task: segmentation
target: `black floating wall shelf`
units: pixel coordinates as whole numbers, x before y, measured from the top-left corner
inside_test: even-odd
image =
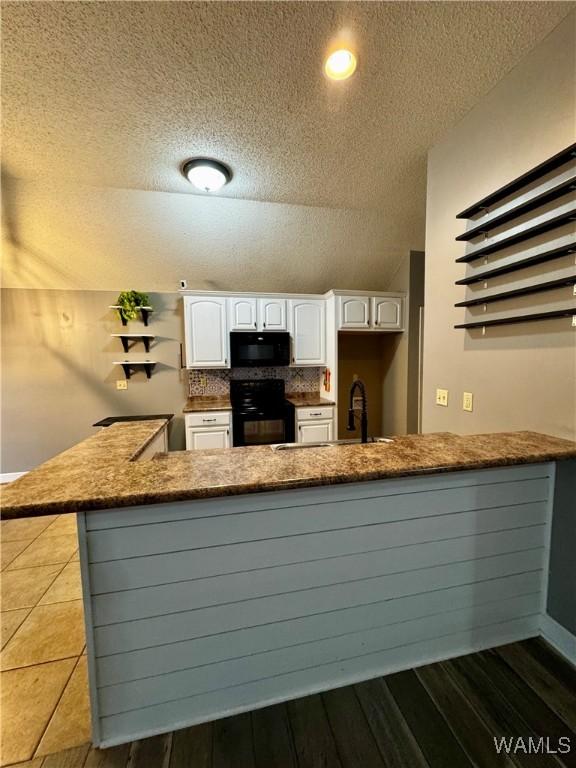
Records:
[[[515,207],[507,211],[495,216],[468,230],[454,239],[458,241],[469,241],[482,234],[487,233],[493,229],[529,212],[538,207],[554,200],[572,191],[576,190],[576,176],[561,183],[546,191],[527,200]]]
[[[576,219],[576,205],[569,210],[557,216],[548,219],[533,226],[516,233],[480,247],[463,256],[455,260],[459,263],[466,263],[474,261],[482,257],[519,243],[563,225],[568,222]]]
[[[487,235],[491,230],[575,190],[576,170],[573,162],[576,157],[576,144],[573,144],[497,190],[458,214],[457,218],[471,218],[484,213],[484,220],[473,224],[468,231],[455,239],[459,241],[469,241],[482,234]],[[487,239],[455,261],[459,263],[469,263],[557,228],[576,219],[576,201],[569,199],[549,214],[541,214],[503,233]],[[456,281],[456,285],[470,285],[560,258],[576,251],[576,237],[572,234],[562,236],[556,242],[569,241],[560,246],[534,252],[547,245],[529,247],[524,252],[502,258],[499,253],[499,261],[482,269],[476,269],[468,276]],[[541,282],[522,286],[508,285],[484,295],[475,295],[454,305],[465,308],[490,305],[499,301],[576,285],[576,273],[570,269],[571,275],[542,277]],[[483,329],[493,326],[525,323],[572,316],[572,326],[576,328],[576,307],[510,315],[497,318],[486,316],[455,325],[455,329]],[[546,189],[524,189],[530,184],[544,178],[548,173],[552,176],[545,181]],[[508,198],[506,208],[488,215],[489,211]],[[523,197],[514,200],[513,195],[520,191]],[[552,172],[556,169],[561,169],[554,179]]]
[[[148,326],[149,315],[153,312],[153,308],[149,306],[141,306],[135,308],[140,311],[144,325]],[[127,326],[127,320],[125,319],[120,311],[123,308],[119,305],[110,305],[110,308],[118,310],[121,321],[123,326]]]
[[[576,143],[575,143],[523,174],[467,208],[458,214],[456,218],[463,219],[469,219],[485,211],[510,195],[526,186],[566,163],[576,156]]]
[[[143,342],[146,353],[150,351],[150,345],[155,336],[151,334],[111,334],[112,337],[120,338],[125,353],[128,353],[130,348],[139,340]]]
[[[130,361],[126,360],[124,361],[114,361],[114,365],[119,365],[123,368],[126,379],[130,379],[132,371],[136,370],[143,367],[149,380],[156,364],[156,361]]]
[[[483,328],[491,326],[512,324],[543,320],[547,319],[576,316],[576,307],[570,309],[558,310],[540,313],[534,313],[514,316],[498,319],[473,321],[453,326],[457,329],[468,329]]]
[[[485,297],[480,297],[456,303],[454,307],[465,307],[482,305],[507,299],[518,296],[532,294],[565,286],[576,284],[576,275],[549,281],[535,285],[518,288],[495,293]]]
[[[507,265],[496,266],[492,268],[475,273],[469,276],[456,281],[456,285],[468,285],[487,280],[494,277],[509,273],[552,260],[557,259],[572,253],[576,253],[576,240],[564,246],[537,254],[524,259],[520,259]]]

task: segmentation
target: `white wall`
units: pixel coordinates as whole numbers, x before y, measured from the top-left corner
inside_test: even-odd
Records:
[[[468,433],[528,429],[576,439],[576,332],[569,318],[486,329],[486,335],[453,329],[454,324],[464,320],[464,310],[453,305],[464,299],[465,288],[453,284],[465,274],[464,265],[454,263],[464,252],[464,246],[453,239],[466,228],[466,221],[455,219],[456,213],[575,141],[575,17],[573,13],[486,96],[429,154],[428,167],[423,414],[423,431],[450,431]],[[541,306],[551,298],[542,294],[511,304],[511,309]],[[434,405],[436,387],[449,389],[449,408]],[[475,397],[473,413],[462,411],[462,391],[472,391]],[[571,301],[572,289],[567,286],[554,294],[552,300]],[[544,263],[530,274],[544,274],[552,268]]]

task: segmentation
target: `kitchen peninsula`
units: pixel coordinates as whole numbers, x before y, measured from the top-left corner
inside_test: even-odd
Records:
[[[86,620],[94,744],[108,746],[440,659],[538,635],[545,606],[551,519],[568,500],[554,489],[567,470],[574,472],[576,444],[533,432],[461,436],[451,434],[405,435],[389,443],[338,445],[277,452],[268,446],[154,454],[166,425],[165,420],[117,423],[57,456],[3,490],[3,518],[77,512]]]

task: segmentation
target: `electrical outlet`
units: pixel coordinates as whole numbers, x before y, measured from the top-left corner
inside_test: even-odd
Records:
[[[119,390],[127,390],[128,388],[128,384],[127,380],[123,379],[116,381],[116,389]]]
[[[473,393],[468,392],[464,392],[463,395],[462,407],[464,411],[473,412]]]
[[[448,407],[448,390],[444,389],[436,389],[436,404],[444,407]]]

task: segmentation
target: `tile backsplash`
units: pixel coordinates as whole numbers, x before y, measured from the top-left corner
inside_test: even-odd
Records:
[[[189,371],[189,396],[208,395],[229,395],[229,383],[231,379],[284,379],[286,392],[317,392],[320,388],[324,367],[307,367],[303,368],[281,367],[274,367],[262,368],[205,369]]]

